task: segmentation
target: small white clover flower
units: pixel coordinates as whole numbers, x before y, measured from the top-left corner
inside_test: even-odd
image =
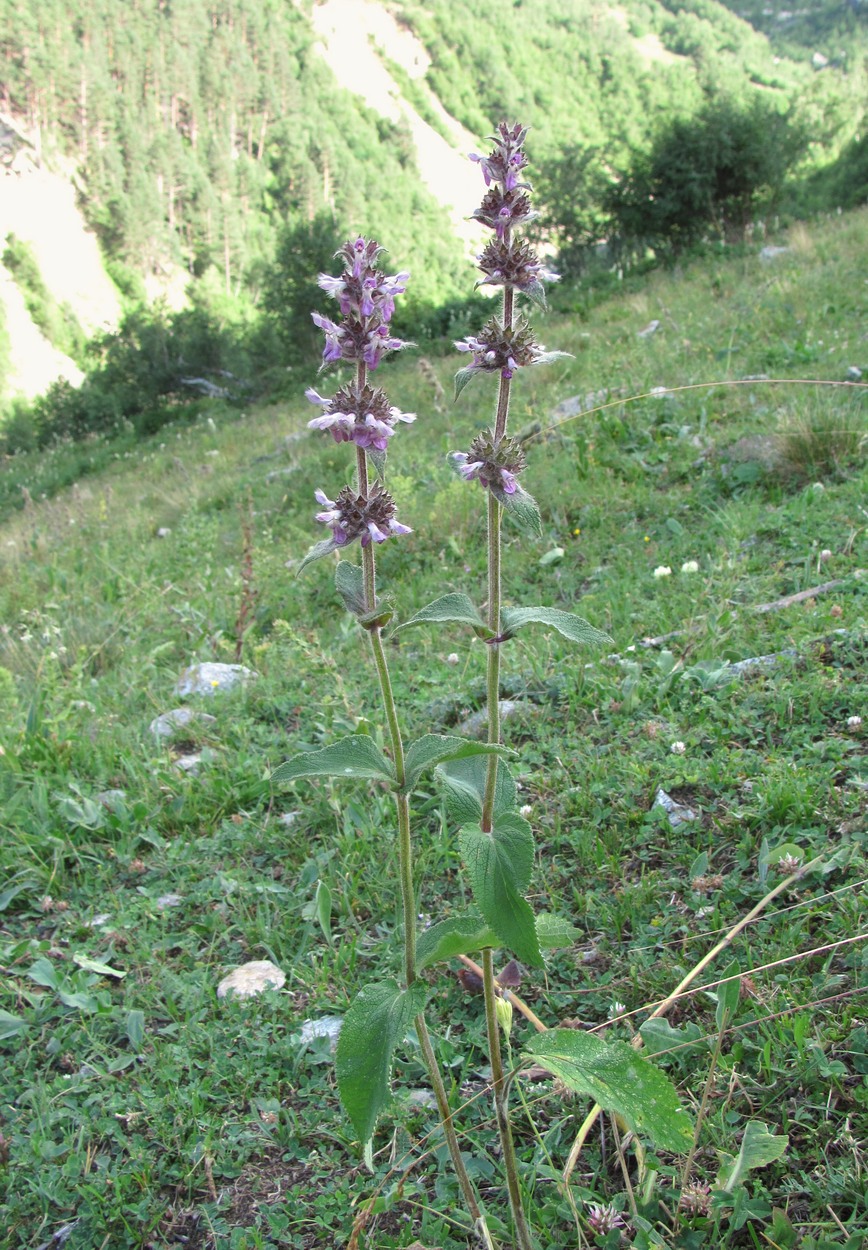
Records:
[[[626,1005],[619,1001],[614,1000],[610,1005],[607,1012],[607,1019],[611,1021],[623,1015],[627,1010]]]
[[[530,816],[533,812],[533,808],[531,804],[525,804],[520,807],[520,815],[526,818]]]
[[[454,652],[449,654],[446,658],[446,662],[451,665],[457,665],[459,662],[459,655]]]
[[[699,570],[699,563],[695,560],[688,560],[683,563],[681,567],[681,572],[688,574],[697,573]]]
[[[661,565],[656,567],[653,572],[654,579],[659,579],[671,576],[672,570],[670,566]]]
[[[825,548],[820,551],[819,557],[820,561],[826,561],[832,558],[833,553],[830,548]]]
[[[861,715],[853,715],[847,718],[847,727],[851,730],[856,730],[861,728],[863,721]]]
[[[671,744],[670,749],[671,753],[675,755],[683,755],[686,750],[686,746],[684,742],[680,740],[676,740]]]

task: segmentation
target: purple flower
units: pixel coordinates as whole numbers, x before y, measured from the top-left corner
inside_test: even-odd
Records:
[[[336,442],[352,441],[359,447],[385,451],[389,440],[394,435],[396,422],[413,423],[416,414],[402,412],[390,404],[383,390],[365,385],[360,390],[355,383],[343,387],[330,399],[322,396],[312,387],[304,393],[310,402],[323,408],[324,414],[308,422],[310,428],[330,431]]]
[[[496,183],[501,183],[505,192],[512,192],[520,185],[519,180],[519,173],[528,163],[522,148],[528,130],[517,124],[511,128],[505,123],[500,123],[497,134],[492,137],[496,145],[487,157],[474,153],[470,153],[470,159],[481,166],[486,186]]]
[[[391,537],[412,533],[411,528],[397,522],[395,504],[388,493],[378,481],[371,488],[367,497],[356,493],[351,487],[347,486],[342,489],[336,500],[330,500],[320,488],[315,491],[315,498],[325,509],[316,515],[316,520],[330,527],[335,547],[343,547],[358,539],[364,548],[372,542],[381,543]]]
[[[537,363],[545,356],[545,348],[537,343],[527,322],[519,318],[514,326],[505,328],[497,318],[491,318],[477,336],[468,336],[463,340],[454,342],[458,351],[473,354],[473,361],[467,368],[474,371],[489,372],[500,372],[504,378],[511,378],[517,369]]]
[[[518,488],[517,475],[525,468],[526,459],[519,442],[506,436],[496,443],[491,431],[484,431],[472,439],[469,453],[455,452],[450,454],[449,459],[454,469],[467,481],[477,480],[485,488],[508,495],[514,495]]]

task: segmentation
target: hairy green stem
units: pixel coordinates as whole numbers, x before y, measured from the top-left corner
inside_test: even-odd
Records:
[[[380,628],[376,626],[368,631],[390,735],[397,782],[402,791],[394,793],[398,825],[399,874],[404,932],[404,978],[408,988],[416,981],[416,901],[414,885],[409,795],[403,792],[405,777],[405,754],[391,679]],[[487,1250],[493,1250],[493,1244],[462,1157],[444,1082],[439,1070],[424,1015],[420,1013],[415,1020],[416,1029],[455,1172],[467,1209],[478,1237]],[[366,609],[372,612],[376,606],[376,570],[373,544],[361,548]],[[357,447],[358,493],[366,495],[368,490],[367,456],[364,450]],[[360,390],[365,381],[365,366],[359,363],[356,380]]]
[[[500,1044],[499,1026],[496,1009],[496,991],[492,948],[485,948],[483,952],[483,979],[488,1047],[492,1073],[492,1082],[495,1113],[506,1175],[509,1201],[513,1219],[517,1250],[533,1250],[533,1242],[524,1214],[518,1174],[518,1168],[508,1108],[508,1094],[503,1067]]]

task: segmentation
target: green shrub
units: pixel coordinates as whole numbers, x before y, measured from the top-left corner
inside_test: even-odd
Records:
[[[3,264],[12,276],[23,296],[30,317],[51,344],[81,365],[84,359],[86,344],[86,336],[73,309],[67,303],[59,303],[47,288],[33,250],[28,244],[10,232],[2,256]]]

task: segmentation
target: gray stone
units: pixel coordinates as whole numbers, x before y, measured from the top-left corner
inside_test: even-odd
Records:
[[[685,824],[692,823],[699,819],[699,814],[693,809],[676,801],[663,789],[659,788],[655,796],[653,808],[662,808],[666,813],[670,827],[674,830]]]
[[[309,1044],[313,1041],[320,1038],[326,1038],[330,1040],[332,1051],[336,1048],[343,1022],[341,1017],[331,1016],[325,1016],[317,1019],[308,1019],[303,1022],[298,1036],[301,1044]]]
[[[849,366],[847,370],[847,380],[859,382],[863,376],[863,370],[857,366]]]
[[[255,960],[246,963],[236,968],[221,980],[217,988],[217,998],[224,999],[231,995],[243,999],[257,995],[268,989],[282,989],[286,981],[285,973],[270,960]]]
[[[469,737],[481,737],[488,724],[488,714],[487,709],[482,709],[469,717],[458,726],[457,734]],[[521,705],[517,701],[509,700],[499,700],[500,719],[503,721],[514,715]]]
[[[180,906],[183,901],[183,897],[176,893],[167,893],[158,897],[156,901],[156,906],[162,910],[168,909]]]
[[[655,333],[659,328],[661,324],[660,320],[654,319],[645,327],[641,330],[637,332],[637,336],[644,339],[649,337]]]
[[[210,662],[205,662],[188,667],[181,675],[174,691],[184,698],[195,694],[212,695],[219,691],[231,690],[248,679],[255,678],[258,674],[242,665]]]
[[[767,262],[792,252],[791,248],[787,246],[779,246],[767,245],[762,248],[759,254],[761,261]]]
[[[751,657],[732,663],[729,667],[728,672],[739,676],[756,668],[766,668],[774,666],[780,658],[797,656],[798,652],[792,648],[788,648],[776,653],[755,657]]]
[[[191,776],[197,776],[204,758],[200,753],[192,753],[180,756],[174,761],[174,766],[180,771]]]
[[[112,811],[117,811],[118,808],[124,805],[126,798],[126,791],[119,789],[110,789],[99,792],[96,796],[96,801]]]
[[[150,723],[149,730],[156,738],[171,738],[178,729],[190,727],[196,722],[201,726],[216,723],[216,718],[208,714],[199,712],[188,707],[180,707],[161,714]]]

